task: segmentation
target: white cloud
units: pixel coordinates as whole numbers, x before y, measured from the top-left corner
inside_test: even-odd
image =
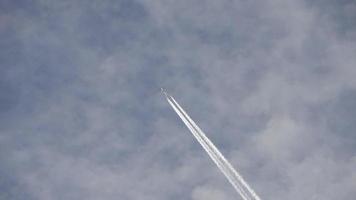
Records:
[[[340,94],[355,93],[355,30],[348,22],[353,16],[354,3],[324,9],[333,2],[312,3],[292,0],[284,1],[139,1],[74,1],[58,2],[41,0],[29,5],[6,4],[5,20],[12,18],[11,22],[0,26],[2,51],[0,55],[4,67],[0,74],[6,88],[0,91],[4,95],[17,91],[12,106],[1,116],[0,157],[0,174],[12,174],[9,179],[28,195],[38,199],[228,199],[235,195],[225,180],[173,113],[159,93],[159,87],[166,87],[177,99],[212,139],[235,164],[263,199],[352,199],[355,195],[355,166],[352,119],[355,104],[350,103],[343,107],[347,99],[353,102],[353,96]],[[9,196],[14,199],[22,198],[15,192]],[[346,123],[328,123],[335,118]],[[341,108],[347,111],[336,112]]]

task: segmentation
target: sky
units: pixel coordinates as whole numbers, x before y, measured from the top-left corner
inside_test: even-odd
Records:
[[[218,0],[61,0],[0,0],[0,199],[17,200],[23,199],[36,200],[105,200],[130,199],[161,200],[167,199],[212,200],[241,199],[185,127],[160,93],[162,86],[178,101],[242,175],[263,200],[354,200],[356,192],[356,2],[351,0]]]

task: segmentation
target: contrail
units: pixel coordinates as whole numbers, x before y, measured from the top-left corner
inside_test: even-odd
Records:
[[[166,98],[168,102],[174,110],[182,120],[198,141],[214,162],[226,177],[240,195],[244,200],[261,200],[260,198],[244,180],[241,175],[237,172],[215,146],[207,137],[204,133],[189,116],[181,107],[175,100],[173,97],[168,94],[162,89],[161,89]]]

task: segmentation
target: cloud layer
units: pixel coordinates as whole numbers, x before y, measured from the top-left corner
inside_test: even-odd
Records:
[[[3,0],[0,6],[0,199],[156,199],[190,199],[194,200],[221,199],[239,199],[232,188],[205,154],[159,93],[159,87],[165,87],[191,115],[249,182],[263,199],[299,199],[350,200],[356,196],[356,70],[354,66],[356,62],[356,4],[352,1],[324,1],[270,0],[264,1],[250,0],[228,1],[198,0],[166,1],[129,0],[109,1],[92,0],[62,1],[43,0],[23,1]]]

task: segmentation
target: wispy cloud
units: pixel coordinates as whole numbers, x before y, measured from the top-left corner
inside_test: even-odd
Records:
[[[85,1],[65,1],[37,0],[30,2],[4,0],[0,5],[0,198],[11,199],[160,199],[204,199],[208,198],[232,199],[236,194],[196,145],[173,113],[169,111],[158,90],[163,86],[180,96],[180,101],[191,111],[191,115],[212,138],[227,156],[266,199],[334,199],[349,200],[355,197],[355,102],[356,87],[355,74],[356,31],[354,24],[355,3],[351,1],[271,1],[178,1]]]

